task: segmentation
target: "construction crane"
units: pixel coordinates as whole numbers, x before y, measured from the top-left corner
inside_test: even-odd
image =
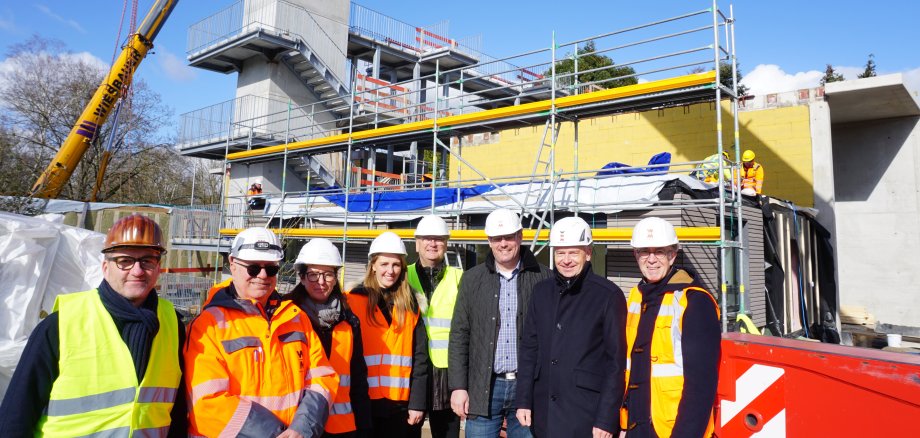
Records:
[[[137,32],[130,36],[128,42],[76,122],[55,156],[33,186],[31,190],[31,196],[45,198],[57,198],[63,188],[118,101],[131,82],[136,69],[153,45],[153,41],[179,0],[156,0],[139,27]],[[104,159],[102,166],[106,165],[108,160]]]

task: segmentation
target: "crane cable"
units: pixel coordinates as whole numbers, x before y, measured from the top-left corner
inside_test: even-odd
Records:
[[[114,141],[117,135],[117,128],[119,121],[120,112],[124,104],[130,105],[132,94],[132,89],[126,85],[121,94],[123,96],[118,100],[111,123],[111,127],[108,140],[101,156],[97,173],[96,180],[90,199],[91,202],[96,202],[112,153]],[[128,0],[124,0],[121,15],[119,22],[119,29],[115,41],[115,45],[110,66],[114,65],[116,57],[120,51],[119,46],[124,25],[125,14],[128,4]],[[136,30],[136,18],[138,0],[132,0],[131,14],[128,31],[128,40],[133,35]]]

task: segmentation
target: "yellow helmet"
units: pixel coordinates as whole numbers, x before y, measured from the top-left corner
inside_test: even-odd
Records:
[[[742,161],[745,162],[749,162],[754,160],[755,158],[755,153],[751,150],[745,150],[743,154],[742,155]]]

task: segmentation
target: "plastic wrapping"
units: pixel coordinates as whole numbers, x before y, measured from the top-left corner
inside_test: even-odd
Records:
[[[0,212],[0,308],[0,398],[4,394],[28,337],[44,313],[50,313],[58,294],[87,290],[98,286],[102,279],[101,263],[104,234],[64,225],[53,218],[38,218]]]

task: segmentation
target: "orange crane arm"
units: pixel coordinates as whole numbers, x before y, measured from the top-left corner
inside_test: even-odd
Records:
[[[56,155],[33,186],[31,191],[33,197],[56,198],[64,187],[118,100],[131,83],[134,73],[152,45],[153,40],[179,0],[157,0],[143,21],[137,33],[133,34],[70,132]]]

